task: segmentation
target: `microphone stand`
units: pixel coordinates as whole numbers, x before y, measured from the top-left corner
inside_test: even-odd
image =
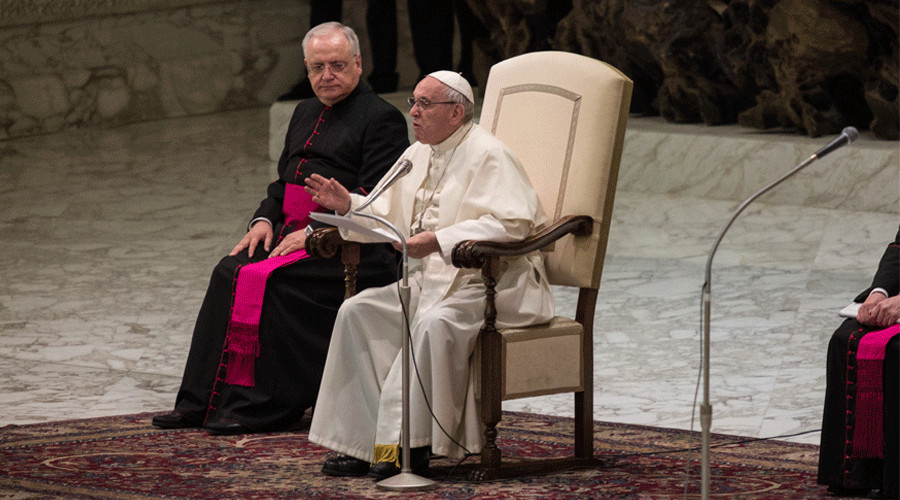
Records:
[[[401,438],[401,470],[400,474],[382,480],[375,484],[380,488],[395,491],[418,490],[426,489],[436,486],[436,482],[412,473],[411,464],[410,433],[410,346],[408,318],[404,317],[402,324],[402,330],[403,340],[401,353],[402,357],[402,415]],[[408,256],[406,240],[396,227],[383,218],[375,215],[354,211],[353,214],[375,220],[388,228],[399,237],[402,247],[402,277],[400,291],[401,308],[405,317],[410,301],[410,290],[408,282]]]
[[[783,176],[767,185],[752,195],[739,206],[722,230],[712,247],[705,267],[705,280],[702,288],[701,299],[702,357],[701,369],[703,376],[703,401],[700,407],[700,417],[702,434],[701,451],[701,496],[703,500],[708,500],[710,496],[710,431],[712,419],[712,408],[709,397],[710,355],[710,313],[711,291],[711,269],[714,256],[725,234],[735,220],[749,204],[788,178],[829,152],[856,139],[858,134],[855,128],[847,127],[840,137],[805,160]]]

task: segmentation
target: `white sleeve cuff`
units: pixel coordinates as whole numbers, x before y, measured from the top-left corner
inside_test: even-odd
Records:
[[[259,217],[250,221],[250,222],[247,229],[249,232],[249,229],[253,227],[256,223],[260,221],[264,221],[268,223],[274,230],[274,226],[272,223],[268,218],[263,217]]]

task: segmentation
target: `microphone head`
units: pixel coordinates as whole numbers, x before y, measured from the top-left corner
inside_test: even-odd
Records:
[[[859,135],[858,131],[855,127],[849,126],[842,130],[842,135],[846,136],[849,142],[851,143],[858,139]]]
[[[367,207],[384,192],[384,191],[410,172],[412,168],[412,162],[408,159],[403,159],[383,178],[372,192],[368,195],[367,200],[354,210],[357,213]]]

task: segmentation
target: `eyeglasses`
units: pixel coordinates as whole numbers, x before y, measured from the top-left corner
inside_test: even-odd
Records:
[[[429,109],[432,105],[443,104],[459,104],[456,102],[452,101],[432,102],[428,99],[422,98],[417,99],[413,97],[408,97],[407,101],[411,110],[415,105],[418,105],[422,111]]]
[[[310,74],[317,75],[323,73],[326,67],[333,73],[340,73],[347,69],[350,66],[350,62],[346,61],[332,61],[334,62],[308,64],[307,69]]]

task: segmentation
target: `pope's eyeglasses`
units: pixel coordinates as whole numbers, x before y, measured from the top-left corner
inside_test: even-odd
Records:
[[[457,102],[451,101],[432,102],[428,99],[422,98],[417,99],[413,97],[408,97],[407,102],[411,110],[417,104],[422,111],[429,109],[432,105],[445,104],[458,104]]]

